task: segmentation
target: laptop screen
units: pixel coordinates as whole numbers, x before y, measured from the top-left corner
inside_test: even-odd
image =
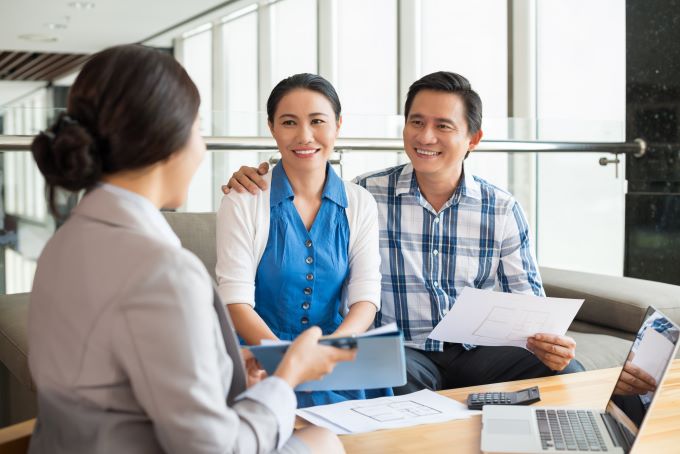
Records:
[[[654,308],[650,307],[637,334],[606,408],[606,413],[614,419],[626,440],[628,445],[632,445],[656,394],[657,387],[673,358],[680,332],[680,328],[668,318]]]

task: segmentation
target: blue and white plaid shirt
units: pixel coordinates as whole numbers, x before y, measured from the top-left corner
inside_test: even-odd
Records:
[[[452,307],[463,288],[495,289],[505,292],[545,295],[530,242],[529,228],[524,213],[515,199],[508,193],[479,178],[463,173],[463,178],[451,198],[437,213],[420,192],[411,163],[356,177],[355,182],[364,187],[376,198],[379,214],[382,286],[382,307],[376,318],[376,327],[395,321],[403,332],[407,346],[430,351],[443,351],[443,343],[426,338]]]

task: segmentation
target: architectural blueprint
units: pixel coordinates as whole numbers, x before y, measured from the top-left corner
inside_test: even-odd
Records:
[[[551,313],[544,311],[519,309],[503,307],[494,307],[473,332],[474,335],[490,339],[503,340],[520,341],[543,330]]]
[[[356,406],[350,409],[353,411],[380,422],[404,420],[439,414],[442,412],[434,408],[430,407],[414,401],[409,400],[407,401],[389,402],[381,404]]]
[[[546,333],[564,335],[584,300],[540,297],[532,295],[514,294],[469,288],[465,288],[458,297],[446,315],[435,328],[429,337],[435,340],[476,345],[525,347],[527,338],[537,333]]]
[[[355,400],[301,409],[297,410],[298,415],[316,425],[328,428],[338,434],[344,434],[366,432],[384,429],[412,426],[421,424],[442,422],[454,419],[463,419],[480,412],[468,410],[465,405],[457,401],[428,390],[424,390],[405,395],[364,400]]]

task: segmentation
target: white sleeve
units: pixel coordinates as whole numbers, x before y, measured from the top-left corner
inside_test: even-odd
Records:
[[[254,307],[255,303],[255,278],[259,259],[255,250],[255,211],[248,202],[255,202],[256,196],[249,194],[239,194],[233,193],[223,197],[221,204],[216,217],[216,256],[217,260],[215,271],[219,295],[225,305],[237,303],[247,303]]]
[[[370,301],[379,311],[381,304],[381,283],[378,214],[377,205],[371,194],[363,188],[351,183],[345,183],[348,196],[348,219],[350,230],[349,263],[349,274],[347,280],[346,296],[347,308],[359,301]]]

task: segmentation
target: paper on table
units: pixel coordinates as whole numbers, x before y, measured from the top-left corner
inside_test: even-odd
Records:
[[[398,331],[396,323],[391,323],[386,325],[373,329],[367,331],[363,333],[352,336],[346,336],[349,337],[353,337],[360,338],[380,335],[390,333]],[[260,345],[288,345],[292,343],[292,341],[277,340],[267,339],[263,339]]]
[[[337,435],[344,435],[351,434],[351,432],[335,424],[331,421],[325,419],[305,409],[297,410],[297,414],[302,417],[306,420],[314,425],[325,428],[330,430]]]
[[[659,383],[667,365],[669,357],[672,353],[675,345],[652,327],[648,327],[645,331],[635,353],[632,363],[641,368],[654,377],[658,384]]]
[[[540,297],[531,295],[497,292],[466,287],[458,297],[452,308],[433,330],[429,338],[441,341],[488,346],[512,346],[525,347],[527,338],[537,333],[547,333],[564,335],[582,304],[583,299],[571,299]]]
[[[297,414],[315,424],[330,429],[337,434],[369,432],[384,429],[406,427],[429,423],[443,422],[455,419],[464,419],[481,412],[468,410],[466,406],[459,402],[428,390],[423,390],[402,396],[387,397],[365,400],[355,400],[297,410]]]

